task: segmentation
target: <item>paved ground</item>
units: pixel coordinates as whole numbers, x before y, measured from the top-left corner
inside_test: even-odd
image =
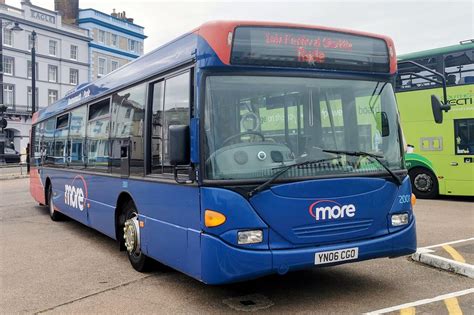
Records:
[[[292,273],[285,276],[272,276],[248,282],[222,286],[207,286],[180,273],[165,267],[158,267],[156,271],[146,274],[137,273],[131,267],[124,253],[118,251],[114,241],[78,223],[71,221],[55,223],[50,220],[46,209],[35,205],[28,192],[27,179],[0,180],[0,313],[219,313],[230,312],[237,309],[256,310],[261,307],[261,312],[290,313],[363,313],[466,290],[474,287],[474,280],[432,268],[412,261],[406,257],[394,259],[383,259]],[[433,201],[419,200],[415,211],[417,215],[419,246],[425,246],[474,237],[474,199],[452,198]],[[473,292],[453,299],[445,298],[413,308],[418,312],[447,314],[449,310],[456,310],[456,304],[466,314],[474,314]]]
[[[1,165],[0,163],[0,180],[7,179],[18,178],[22,178],[27,176],[27,171],[26,164],[5,164]]]

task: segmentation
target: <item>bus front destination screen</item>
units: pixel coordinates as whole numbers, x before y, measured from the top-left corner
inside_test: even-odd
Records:
[[[237,27],[234,33],[231,63],[237,65],[271,66],[282,67],[311,68],[335,70],[375,72],[389,72],[389,58],[387,44],[383,39],[331,31],[289,28],[259,27]]]

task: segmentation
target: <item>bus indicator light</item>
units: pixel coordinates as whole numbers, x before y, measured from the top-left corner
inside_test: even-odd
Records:
[[[219,226],[225,223],[226,219],[226,217],[222,214],[216,211],[210,210],[205,210],[205,226],[208,227],[214,227]]]
[[[411,196],[411,203],[412,207],[414,207],[416,203],[416,199],[417,201],[415,194],[412,193]]]

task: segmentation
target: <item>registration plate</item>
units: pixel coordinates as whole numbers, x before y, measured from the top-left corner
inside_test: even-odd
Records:
[[[348,248],[339,250],[320,252],[315,253],[315,265],[332,263],[337,262],[350,260],[357,259],[358,257],[358,247],[353,247],[355,248]]]

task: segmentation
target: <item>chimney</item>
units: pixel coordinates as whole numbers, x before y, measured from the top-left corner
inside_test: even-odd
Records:
[[[62,17],[62,19],[63,23],[72,24],[77,24],[78,13],[79,11],[79,0],[55,0],[55,11],[57,11]]]

